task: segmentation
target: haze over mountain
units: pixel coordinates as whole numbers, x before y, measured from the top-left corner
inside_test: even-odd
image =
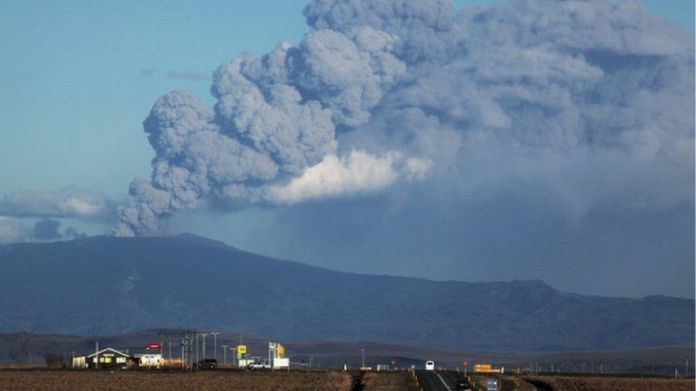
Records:
[[[491,351],[553,351],[611,349],[692,344],[694,333],[694,300],[660,296],[631,299],[590,296],[561,292],[540,281],[473,283],[457,281],[438,282],[421,279],[337,272],[242,251],[222,243],[191,235],[172,237],[91,237],[62,242],[17,244],[0,247],[0,332],[19,332],[106,335],[158,327],[233,330],[285,339],[322,339],[400,343],[454,349],[471,349]]]

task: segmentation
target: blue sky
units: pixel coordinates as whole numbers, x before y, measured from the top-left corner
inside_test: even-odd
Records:
[[[144,138],[141,125],[155,99],[170,90],[179,88],[196,90],[201,97],[208,97],[209,82],[174,79],[166,76],[168,71],[191,72],[209,75],[216,66],[244,51],[263,53],[283,39],[299,40],[306,29],[301,13],[304,1],[200,2],[177,1],[168,3],[127,1],[110,3],[86,1],[58,2],[28,1],[11,3],[0,16],[0,32],[4,54],[0,66],[0,100],[3,142],[0,146],[0,164],[5,167],[22,167],[22,171],[4,169],[0,175],[0,189],[7,191],[24,188],[52,188],[76,184],[115,195],[124,192],[133,177],[148,175],[151,150]],[[142,70],[158,69],[151,77],[143,77]],[[102,166],[106,171],[91,170],[94,165]]]
[[[118,2],[71,1],[67,2],[24,1],[6,2],[0,15],[0,75],[0,196],[23,190],[52,190],[73,187],[102,193],[111,199],[124,200],[133,177],[149,178],[154,154],[141,125],[157,98],[174,89],[194,90],[210,107],[216,102],[209,93],[211,72],[246,50],[260,56],[282,41],[299,42],[308,30],[302,12],[308,0],[202,1],[135,2],[131,0]],[[569,232],[547,247],[551,255],[568,261],[555,264],[531,263],[518,273],[509,259],[519,248],[489,250],[484,243],[502,227],[487,221],[474,228],[457,226],[469,235],[472,257],[491,252],[492,263],[507,272],[493,274],[484,263],[461,266],[452,254],[460,248],[445,241],[438,249],[447,262],[429,271],[414,258],[405,263],[379,265],[379,258],[388,256],[389,245],[399,247],[401,238],[396,236],[379,243],[371,242],[356,251],[364,261],[352,264],[348,256],[331,258],[336,241],[312,248],[312,236],[301,237],[294,231],[301,212],[307,217],[325,213],[324,204],[276,211],[271,208],[253,208],[229,214],[214,211],[184,212],[173,219],[177,230],[189,230],[256,251],[303,260],[332,268],[447,279],[450,270],[462,268],[454,277],[466,279],[466,272],[486,280],[541,277],[576,291],[617,295],[640,295],[652,292],[687,295],[694,283],[681,281],[677,288],[666,287],[665,280],[651,278],[654,268],[635,268],[636,280],[644,287],[612,286],[612,280],[627,264],[611,264],[610,259],[615,251],[636,259],[660,248],[680,248],[676,258],[693,250],[693,240],[672,238],[664,232],[684,232],[684,219],[668,224],[673,215],[683,215],[683,209],[666,208],[659,213],[628,214],[608,219],[609,214],[586,217],[587,225],[572,219],[560,221],[554,216],[539,217],[541,223],[526,258],[534,259],[533,251],[546,247],[543,238],[557,234],[551,227],[561,226]],[[671,21],[694,34],[694,1],[682,0],[645,0],[641,2],[648,11]],[[363,237],[316,223],[315,227],[305,223],[304,231],[327,232],[359,248]],[[579,238],[597,248],[586,272],[578,255],[568,254],[567,247],[579,252],[573,239]],[[68,222],[91,234],[110,232],[111,226],[101,221],[72,221]],[[506,208],[490,207],[490,214],[473,208],[462,212],[461,219],[489,220]],[[448,236],[447,225],[413,213],[406,224],[431,224]],[[675,261],[664,266],[664,276],[679,274],[683,264]],[[657,246],[629,240],[628,236],[663,238]],[[456,0],[457,7],[492,4],[500,1]],[[340,214],[350,220],[353,206],[347,200]],[[586,273],[587,283],[573,283],[573,273]],[[638,221],[645,223],[638,231],[621,232]],[[513,234],[510,242],[529,240],[526,234]],[[607,274],[593,280],[592,273],[607,269]],[[520,212],[518,219],[537,218],[527,212]],[[537,199],[524,199],[542,210]],[[515,220],[514,210],[503,219]],[[602,237],[592,234],[601,226]],[[353,251],[345,244],[344,255]],[[649,263],[648,257],[637,262]]]
[[[262,55],[281,41],[298,42],[307,30],[302,13],[306,0],[260,1],[169,1],[166,6],[156,1],[139,2],[133,1],[111,2],[76,1],[64,2],[27,1],[7,3],[0,15],[0,34],[3,38],[0,66],[0,134],[4,135],[0,148],[0,166],[14,168],[0,171],[0,188],[4,193],[20,189],[50,189],[78,184],[84,188],[105,192],[113,198],[124,192],[133,177],[149,175],[150,146],[145,142],[141,124],[155,99],[173,89],[191,89],[210,101],[209,82],[171,78],[166,76],[169,71],[209,75],[217,66],[244,51]],[[687,0],[643,1],[646,8],[692,29],[694,24],[694,2]],[[459,0],[456,5],[487,4],[492,2]],[[141,72],[156,68],[156,73],[146,77]],[[92,170],[93,165],[101,167],[100,171]]]

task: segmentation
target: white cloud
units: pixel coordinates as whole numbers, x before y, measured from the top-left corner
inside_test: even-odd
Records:
[[[77,189],[64,189],[47,191],[28,190],[18,191],[5,195],[0,201],[0,213],[7,216],[32,217],[64,217],[97,218],[110,213],[112,208],[108,200],[100,195]]]
[[[404,168],[405,173],[406,177],[409,181],[418,181],[424,179],[430,172],[433,167],[433,162],[427,159],[415,158],[410,158],[405,161]]]
[[[391,152],[381,156],[375,156],[363,151],[356,150],[343,157],[338,157],[332,154],[327,156],[318,164],[309,168],[300,176],[290,181],[287,185],[270,187],[267,197],[270,201],[281,203],[296,203],[304,200],[338,196],[375,191],[386,188],[403,176],[410,180],[419,180],[424,178],[429,170],[432,163],[426,160],[413,158],[404,161],[399,153]]]
[[[24,222],[19,219],[5,216],[0,216],[0,244],[11,243],[22,241],[26,236],[29,230],[29,228]]]

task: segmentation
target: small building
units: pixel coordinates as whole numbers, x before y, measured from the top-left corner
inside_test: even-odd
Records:
[[[72,358],[72,368],[75,369],[83,369],[87,368],[86,356],[76,356]]]
[[[138,359],[139,367],[142,368],[153,368],[158,369],[163,366],[162,354],[143,354],[141,355],[136,355],[135,358]]]
[[[92,369],[125,369],[133,367],[137,367],[137,360],[128,354],[112,348],[106,348],[87,356],[86,361],[86,367]]]
[[[273,359],[272,368],[274,369],[278,369],[289,368],[290,365],[289,358],[281,358],[277,357]]]

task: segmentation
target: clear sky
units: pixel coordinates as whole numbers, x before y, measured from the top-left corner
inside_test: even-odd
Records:
[[[283,40],[299,41],[306,28],[301,12],[305,1],[266,1],[175,1],[164,3],[151,1],[94,2],[90,1],[53,2],[37,1],[15,2],[5,6],[0,18],[3,52],[0,64],[0,114],[3,119],[1,125],[0,166],[20,168],[0,171],[0,189],[7,192],[17,189],[48,189],[76,184],[116,196],[124,191],[134,176],[148,176],[151,149],[143,138],[142,123],[155,99],[172,89],[191,89],[206,97],[210,82],[206,80],[190,80],[167,76],[168,72],[191,73],[209,76],[217,66],[244,51],[264,53]],[[91,169],[96,165],[103,168],[98,171]],[[147,71],[157,70],[148,77]]]
[[[136,177],[149,178],[153,151],[145,136],[142,123],[157,98],[173,89],[193,90],[211,107],[216,102],[209,93],[212,70],[246,51],[259,55],[269,51],[282,41],[298,43],[308,30],[302,12],[307,0],[204,1],[136,1],[102,2],[86,1],[52,2],[28,0],[5,2],[0,17],[0,146],[0,196],[23,190],[54,190],[74,187],[104,194],[107,199],[125,200],[130,182]],[[318,247],[310,250],[291,233],[292,226],[276,226],[278,220],[292,219],[297,210],[283,211],[281,218],[272,210],[261,208],[236,212],[235,218],[214,212],[184,213],[173,219],[181,231],[190,226],[194,232],[221,238],[230,243],[261,252],[299,259],[306,253],[309,262],[340,269],[448,278],[448,268],[457,268],[456,261],[445,248],[447,262],[429,274],[414,261],[401,267],[374,266],[374,258],[384,257],[387,251],[373,243],[373,258],[365,256],[371,264],[351,264],[343,258],[330,259],[330,249]],[[641,289],[611,287],[611,280],[620,267],[595,285],[575,286],[562,263],[537,272],[541,265],[533,264],[523,273],[489,273],[482,264],[465,270],[486,279],[532,278],[537,275],[572,290],[618,295],[640,295],[652,292],[687,295],[689,286],[672,289],[656,283]],[[642,0],[644,8],[694,33],[694,2],[690,0]],[[618,233],[623,228],[605,215],[592,215],[593,223],[606,229],[604,238],[592,236],[592,224],[572,232],[576,238],[582,237],[600,248],[608,248],[607,238],[616,235],[619,242],[627,239]],[[107,233],[111,228],[102,222],[72,222],[89,233]],[[573,246],[569,235],[558,240],[548,251],[558,258],[571,257],[557,246]],[[514,267],[506,260],[510,253],[499,249],[494,264],[507,269]],[[471,231],[469,236],[473,247],[490,239],[481,231]],[[457,7],[493,4],[501,1],[456,0]],[[597,270],[612,269],[611,265],[600,266],[609,256],[609,250],[596,255]],[[649,250],[639,244],[627,244],[619,249],[638,254]],[[661,228],[647,224],[641,235],[658,236]],[[652,269],[637,269],[644,281],[649,280]],[[650,216],[628,217],[627,226],[641,219],[653,221]],[[499,227],[485,224],[483,232],[493,232]],[[453,277],[474,280],[478,278],[455,273]],[[672,273],[678,273],[678,264],[665,267]],[[670,210],[654,219],[667,221]],[[352,237],[356,247],[360,246],[359,237]],[[491,215],[484,213],[477,218],[488,219]],[[266,240],[270,233],[280,236]],[[538,235],[554,235],[547,231]]]
[[[51,2],[29,0],[6,3],[0,16],[2,55],[0,63],[0,135],[0,167],[0,188],[4,193],[20,189],[51,189],[78,184],[84,188],[101,191],[113,197],[120,196],[134,177],[150,175],[151,146],[143,142],[142,123],[155,99],[173,89],[192,89],[211,101],[208,80],[192,80],[168,76],[169,72],[198,74],[207,77],[220,64],[245,51],[263,55],[281,41],[299,42],[307,29],[302,12],[306,0],[208,1],[170,1],[165,4],[155,1],[94,2],[90,1]],[[646,8],[693,30],[694,22],[694,2],[689,0],[642,0]],[[497,2],[481,0],[457,0],[459,8],[469,4],[483,5]]]

